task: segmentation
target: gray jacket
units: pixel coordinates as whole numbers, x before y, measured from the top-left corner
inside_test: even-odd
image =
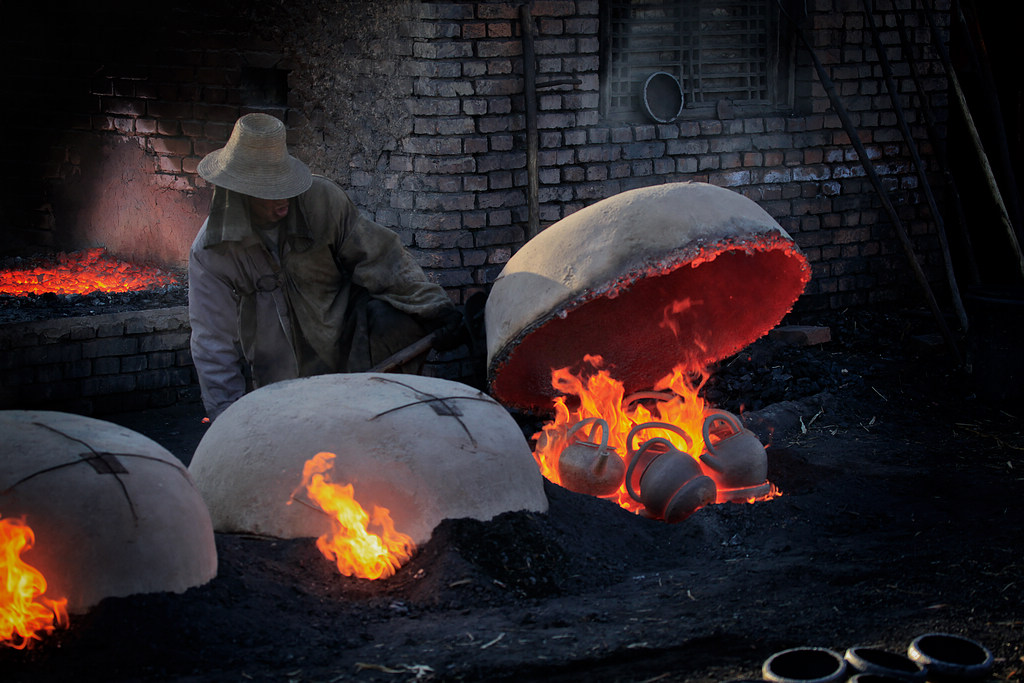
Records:
[[[288,216],[281,223],[277,259],[251,225],[245,196],[216,187],[209,215],[191,247],[189,265],[189,311],[192,330],[191,350],[208,416],[214,418],[246,392],[244,369],[248,364],[255,387],[286,379],[344,370],[339,343],[345,333],[346,313],[354,286],[366,289],[370,295],[421,321],[432,320],[453,307],[444,289],[429,281],[393,232],[363,217],[342,189],[326,178],[315,176],[311,189],[293,199]]]

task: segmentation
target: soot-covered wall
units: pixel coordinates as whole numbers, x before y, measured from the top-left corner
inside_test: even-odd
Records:
[[[396,2],[317,0],[302,2],[212,0],[130,6],[101,1],[54,11],[21,8],[18,21],[2,21],[3,54],[13,79],[3,121],[7,142],[0,150],[3,222],[0,246],[4,255],[46,246],[63,249],[98,245],[125,257],[180,265],[206,211],[210,190],[194,173],[201,156],[223,145],[237,116],[253,110],[277,114],[289,124],[293,152],[348,189],[363,212],[399,232],[426,271],[459,302],[492,283],[508,258],[525,242],[529,207],[521,2],[400,0]],[[538,89],[538,202],[541,227],[606,197],[635,187],[690,180],[726,187],[758,202],[792,235],[812,265],[813,277],[797,307],[836,308],[916,298],[918,290],[899,241],[803,49],[794,42],[791,103],[768,112],[750,113],[724,103],[709,113],[669,122],[611,119],[602,112],[602,3],[598,0],[536,0],[529,5],[535,28],[536,79],[569,81],[569,85]],[[825,63],[911,236],[925,271],[943,296],[943,260],[910,153],[896,125],[860,0],[818,0],[800,20],[812,46]],[[899,55],[894,7],[908,20],[925,93],[944,124],[946,81],[920,16],[907,0],[875,4],[884,43]],[[931,173],[936,169],[905,62],[899,63],[902,98]],[[942,31],[949,25],[947,2],[934,12]]]

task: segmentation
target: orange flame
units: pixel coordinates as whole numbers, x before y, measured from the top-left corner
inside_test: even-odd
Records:
[[[0,270],[0,294],[19,296],[49,293],[65,295],[78,294],[87,294],[98,291],[107,292],[120,292],[141,291],[177,284],[177,279],[172,275],[156,268],[139,266],[119,261],[107,255],[102,247],[68,254],[63,253],[32,266],[18,269]]]
[[[558,471],[558,458],[569,443],[569,431],[577,422],[592,417],[600,417],[609,424],[609,443],[625,461],[628,452],[626,437],[635,425],[653,421],[670,423],[681,428],[692,441],[688,444],[672,430],[653,428],[644,431],[634,442],[660,437],[668,439],[676,448],[696,458],[705,450],[702,431],[706,405],[699,392],[707,378],[705,372],[690,372],[681,364],[655,385],[653,392],[625,396],[623,384],[611,376],[601,357],[588,355],[584,359],[585,368],[574,374],[569,367],[552,371],[552,385],[562,393],[575,398],[572,408],[566,395],[555,398],[555,416],[533,437],[538,441],[533,454],[544,477],[557,484],[561,483]],[[637,512],[642,506],[629,495],[624,484],[614,493],[607,497],[626,509]]]
[[[608,423],[608,443],[628,466],[631,446],[639,448],[641,443],[657,437],[665,438],[677,450],[688,454],[700,463],[700,456],[706,449],[703,433],[704,420],[710,410],[700,393],[709,376],[707,367],[695,359],[699,354],[686,352],[688,348],[706,351],[704,340],[695,337],[680,344],[680,361],[671,372],[655,383],[653,390],[625,396],[624,384],[613,378],[601,356],[585,355],[580,370],[574,371],[568,367],[552,370],[552,386],[562,394],[554,400],[554,417],[534,436],[536,443],[533,455],[544,477],[557,484],[562,484],[558,466],[561,453],[577,436],[573,430],[577,423],[590,418],[601,418]],[[678,338],[680,327],[677,318],[702,302],[684,298],[670,303],[662,309],[659,327],[671,330]],[[624,482],[614,493],[604,496],[628,510],[639,512],[643,506],[630,496]],[[651,427],[635,434],[633,444],[626,444],[630,431],[636,426],[648,422],[667,423],[681,430],[689,439],[689,443],[673,430]],[[739,500],[746,489],[719,490],[718,501]],[[775,485],[769,485],[768,493],[746,499],[749,503],[781,495]],[[712,430],[709,435],[716,444],[721,435]]]
[[[329,480],[328,473],[333,467],[334,453],[321,452],[305,463],[302,482],[296,490],[305,488],[312,501],[332,518],[331,530],[316,540],[317,547],[327,559],[335,562],[341,574],[373,580],[392,576],[415,552],[415,544],[410,536],[396,531],[388,509],[374,505],[371,517],[354,498],[354,489],[351,484],[341,485]],[[371,524],[381,530],[380,534],[368,531]]]
[[[0,519],[0,643],[16,649],[24,649],[43,634],[52,632],[57,626],[67,626],[66,599],[54,600],[40,597],[46,590],[47,584],[43,574],[23,561],[20,556],[23,551],[31,548],[35,541],[34,532],[22,519]]]

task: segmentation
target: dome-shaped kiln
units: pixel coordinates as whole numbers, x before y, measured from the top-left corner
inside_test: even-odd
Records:
[[[507,411],[490,397],[464,384],[424,376],[359,373],[318,376],[270,384],[243,397],[217,418],[199,444],[189,468],[208,505],[217,531],[255,533],[281,538],[319,537],[331,527],[329,518],[309,505],[289,504],[302,479],[303,465],[321,451],[335,454],[332,481],[353,486],[355,500],[368,511],[372,503],[388,509],[396,529],[423,545],[442,519],[466,517],[487,520],[500,513],[518,510],[546,511],[548,504],[541,476],[523,434]]]
[[[603,356],[628,393],[647,389],[681,363],[704,366],[737,351],[769,331],[790,310],[810,277],[809,265],[791,238],[765,210],[737,192],[701,183],[674,183],[627,191],[591,205],[551,225],[525,245],[509,260],[493,287],[486,306],[489,387],[492,394],[508,406],[544,412],[552,407],[551,370],[576,365],[588,354]]]
[[[35,544],[21,558],[42,573],[48,583],[47,597],[68,599],[67,610],[82,614],[105,598],[156,592],[181,592],[212,580],[217,570],[216,548],[210,516],[184,465],[157,443],[131,430],[102,420],[59,412],[9,410],[0,413],[0,518],[23,518],[35,534]]]

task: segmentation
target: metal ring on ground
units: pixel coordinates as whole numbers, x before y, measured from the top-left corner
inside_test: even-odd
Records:
[[[765,661],[762,667],[763,680],[779,683],[829,683],[846,680],[847,662],[837,653],[827,648],[813,647],[801,647],[781,651],[774,654]]]
[[[933,676],[945,680],[975,680],[985,677],[991,670],[995,660],[992,654],[984,645],[976,641],[959,635],[940,633],[929,633],[916,637],[908,648],[908,654],[911,659],[925,667],[930,680]]]
[[[856,646],[847,649],[844,656],[848,664],[858,673],[874,675],[910,682],[916,681],[922,683],[926,680],[926,671],[922,665],[906,656],[871,647]]]

